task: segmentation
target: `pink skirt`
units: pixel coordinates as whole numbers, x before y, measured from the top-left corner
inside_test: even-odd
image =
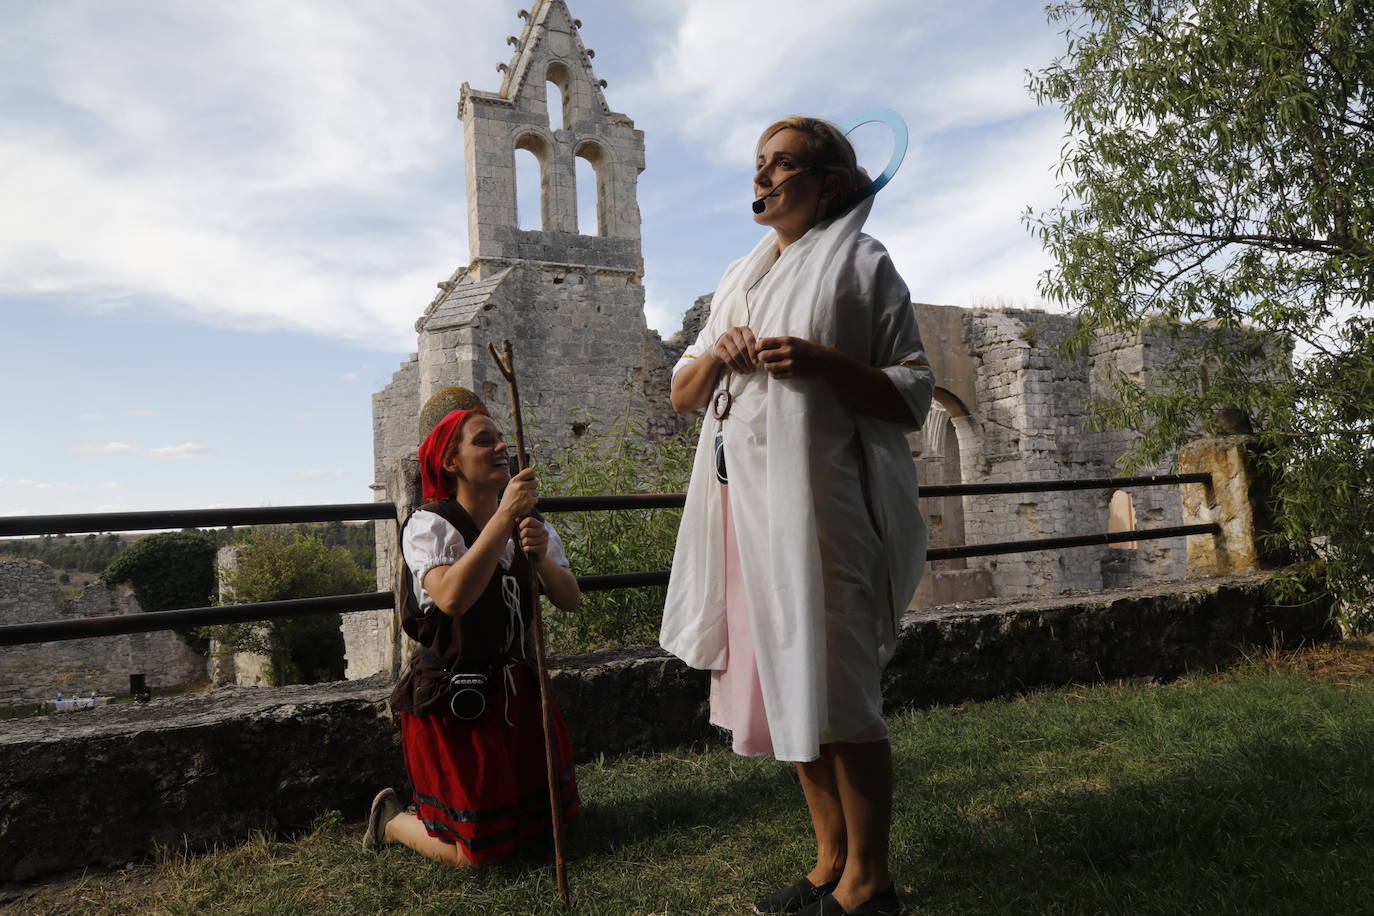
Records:
[[[743,756],[773,755],[774,749],[759,674],[735,530],[731,518],[727,486],[721,487],[725,558],[725,588],[727,628],[727,662],[724,670],[713,671],[709,696],[711,724],[732,732],[732,751]],[[880,672],[867,612],[855,615],[828,607],[826,620],[828,705],[830,728],[821,734],[821,744],[832,742],[861,743],[886,740],[889,733],[882,715]],[[836,601],[837,608],[844,608],[844,601]]]
[[[759,679],[735,532],[730,514],[728,486],[721,486],[724,529],[726,614],[727,620],[727,667],[723,670],[713,671],[709,696],[711,724],[732,732],[732,748],[735,753],[746,756],[759,756],[773,753],[773,747]]]

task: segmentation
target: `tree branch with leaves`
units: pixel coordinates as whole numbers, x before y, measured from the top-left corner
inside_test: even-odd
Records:
[[[1140,431],[1135,463],[1155,463],[1207,428],[1215,411],[1233,407],[1249,416],[1275,489],[1275,540],[1308,559],[1309,580],[1288,579],[1294,591],[1315,585],[1333,592],[1347,627],[1374,628],[1374,546],[1368,508],[1374,500],[1374,236],[1374,20],[1363,0],[1077,0],[1048,7],[1049,20],[1063,26],[1066,53],[1028,80],[1038,101],[1062,108],[1069,131],[1059,169],[1061,204],[1026,219],[1057,263],[1040,284],[1045,296],[1074,310],[1082,322],[1070,346],[1082,348],[1104,331],[1134,331],[1144,322],[1175,333],[1175,357],[1146,381],[1117,377],[1114,400],[1093,406],[1100,421]],[[1208,355],[1218,358],[1210,373],[1197,369]],[[1291,365],[1275,367],[1275,355],[1291,354]]]

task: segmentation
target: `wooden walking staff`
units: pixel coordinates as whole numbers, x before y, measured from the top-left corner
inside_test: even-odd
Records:
[[[566,906],[570,902],[566,863],[563,845],[563,828],[551,702],[539,598],[537,573],[532,563],[527,563],[528,579],[521,591],[529,608],[534,638],[537,672],[540,691],[549,797],[558,889],[562,903]],[[524,442],[521,404],[514,366],[512,345],[509,340],[504,340],[502,355],[490,341],[487,346],[509,386],[515,430],[518,464],[521,471],[526,470],[527,458]],[[516,551],[522,551],[517,524],[517,536],[513,539]]]

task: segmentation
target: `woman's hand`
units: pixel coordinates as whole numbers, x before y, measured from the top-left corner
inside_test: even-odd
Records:
[[[520,522],[518,531],[521,547],[531,562],[537,564],[547,553],[549,539],[547,529],[542,521],[533,517],[526,517]]]
[[[505,489],[498,510],[511,524],[530,515],[538,500],[538,481],[532,469],[526,468],[511,479]]]
[[[811,377],[821,374],[831,366],[836,352],[831,348],[802,338],[786,336],[765,338],[757,343],[758,353],[762,366],[772,378]]]
[[[731,371],[741,374],[750,374],[758,369],[759,345],[751,329],[746,326],[737,326],[729,329],[718,338],[712,348],[713,355]]]

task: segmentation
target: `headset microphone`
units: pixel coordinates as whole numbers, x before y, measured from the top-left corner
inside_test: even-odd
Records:
[[[813,168],[809,168],[798,172],[797,174],[790,176],[781,182],[769,193],[754,200],[751,205],[754,214],[759,214],[763,213],[766,207],[766,200],[776,195],[786,183],[802,175],[820,170]]]

